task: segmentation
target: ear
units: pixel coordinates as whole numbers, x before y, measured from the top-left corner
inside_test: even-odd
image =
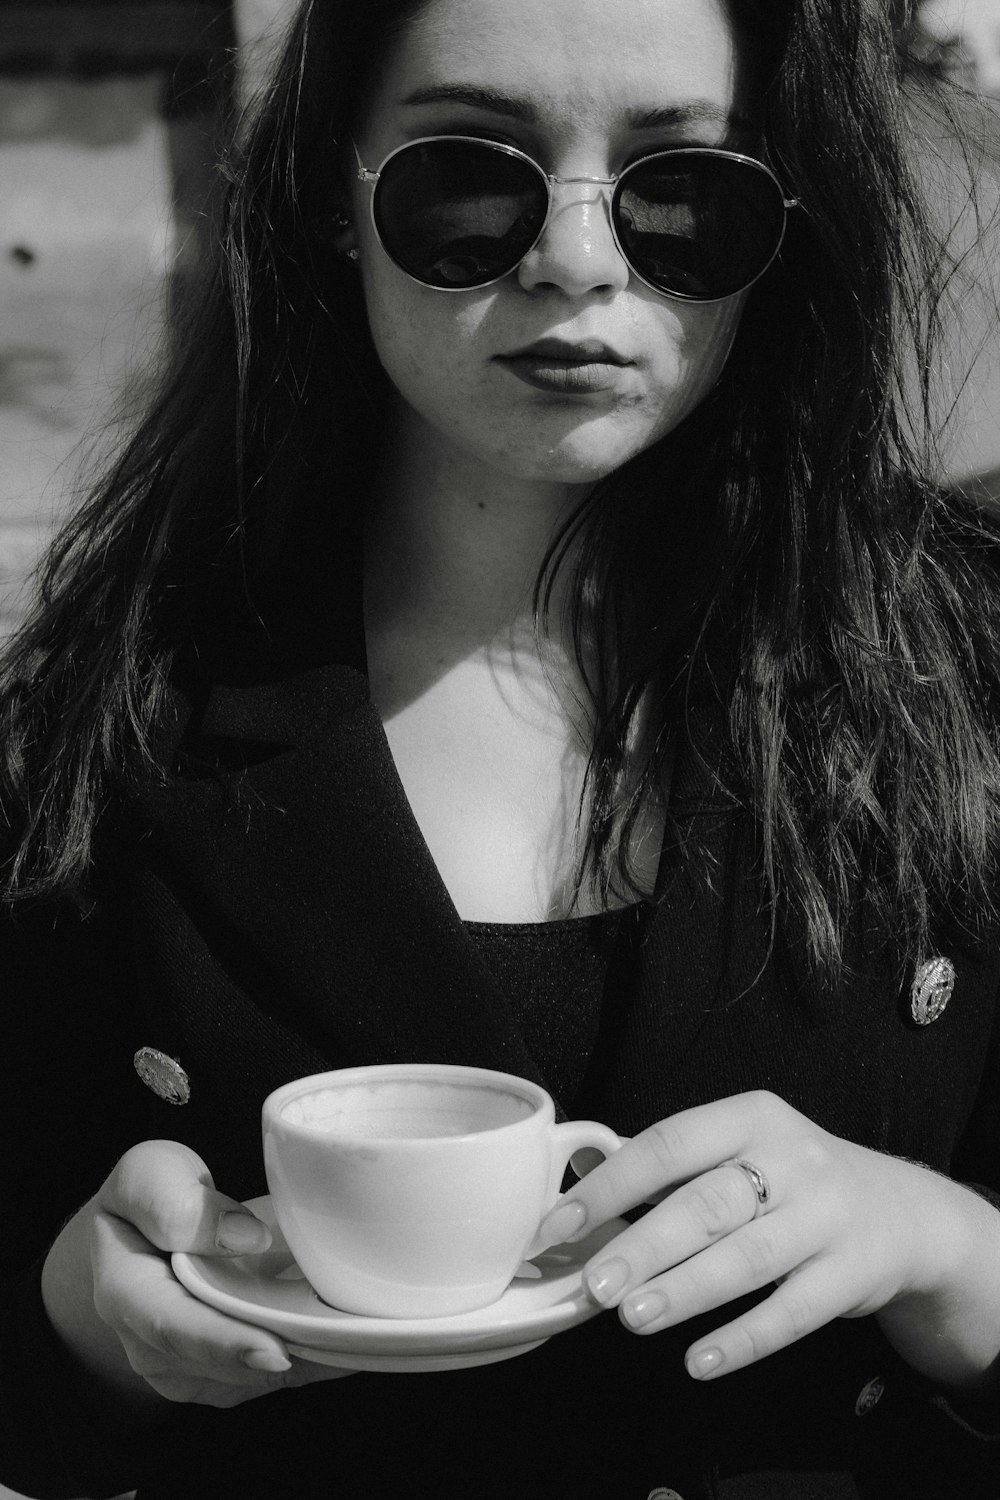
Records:
[[[353,261],[358,260],[359,254],[355,224],[351,216],[343,211],[338,211],[330,217],[325,238],[337,254]]]
[[[349,185],[344,176],[338,172],[319,199],[321,206],[309,223],[309,234],[313,241],[326,247],[340,257],[356,259],[350,252],[357,250],[357,238],[353,203]]]
[[[350,216],[344,212],[336,211],[313,220],[311,226],[311,236],[314,241],[330,248],[337,257],[353,263],[359,259],[359,253],[355,225]]]

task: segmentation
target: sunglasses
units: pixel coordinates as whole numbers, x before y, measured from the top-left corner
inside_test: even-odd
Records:
[[[376,171],[365,167],[355,144],[359,180],[374,184],[370,212],[380,245],[398,267],[420,284],[448,292],[489,286],[512,272],[540,240],[552,212],[553,184],[589,184],[610,189],[610,225],[620,254],[638,279],[659,294],[694,302],[715,302],[745,290],[765,273],[781,249],[789,209],[796,206],[768,167],[751,156],[709,147],[674,148],[645,156],[614,177],[561,177],[546,172],[528,155],[512,146],[471,136],[435,136],[415,140],[391,151]]]

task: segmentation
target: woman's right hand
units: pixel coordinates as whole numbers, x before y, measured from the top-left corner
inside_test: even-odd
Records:
[[[178,1142],[163,1140],[138,1143],[121,1158],[96,1195],[64,1228],[46,1260],[41,1284],[48,1318],[77,1357],[115,1396],[148,1406],[156,1397],[228,1408],[273,1390],[338,1377],[352,1372],[291,1358],[281,1340],[273,1334],[212,1309],[189,1294],[172,1273],[169,1257],[174,1250],[209,1256],[260,1252],[270,1244],[270,1230],[239,1203],[216,1191],[206,1164],[191,1150]]]

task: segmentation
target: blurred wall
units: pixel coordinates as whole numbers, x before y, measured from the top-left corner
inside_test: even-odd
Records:
[[[163,78],[155,74],[91,81],[56,76],[3,79],[0,88],[0,202],[3,206],[0,263],[0,628],[8,627],[17,609],[16,589],[58,516],[81,438],[108,417],[127,380],[130,362],[154,345],[161,329],[163,281],[176,249],[166,130],[159,111]]]
[[[942,58],[949,70],[960,74],[987,94],[1000,97],[1000,0],[924,0],[917,8],[917,24],[941,51]]]
[[[16,623],[23,605],[25,578],[69,502],[76,465],[98,433],[113,436],[112,415],[134,393],[141,369],[154,353],[163,329],[168,288],[202,252],[204,216],[231,75],[232,23],[225,0],[123,0],[91,5],[84,0],[0,6],[0,637]]]
[[[997,324],[1000,289],[1000,0],[924,0],[915,8],[914,47],[942,76],[979,92],[992,108],[992,130],[988,126],[985,152],[992,165],[983,180],[980,218],[992,227],[984,249],[973,252],[956,281],[956,315],[952,325],[949,393],[954,405],[948,454],[949,470],[955,482],[977,496],[1000,502],[1000,337]],[[971,242],[977,230],[974,215],[962,212],[961,165],[946,141],[942,146],[938,182],[938,201],[952,217],[959,216],[958,244]]]
[[[239,48],[239,64],[238,71],[240,91],[244,99],[249,99],[258,91],[266,78],[269,64],[291,17],[297,7],[297,0],[233,0],[234,22]]]

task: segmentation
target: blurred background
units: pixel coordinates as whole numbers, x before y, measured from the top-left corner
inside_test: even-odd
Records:
[[[141,389],[141,372],[163,330],[171,294],[204,252],[206,213],[218,147],[235,109],[255,94],[295,0],[0,0],[0,639],[22,613],[32,565],[70,501],[78,468],[99,453],[115,417]],[[996,264],[978,262],[964,284],[965,328],[955,331],[952,363],[955,412],[947,462],[951,482],[1000,502],[1000,349],[995,316]],[[993,100],[1000,129],[1000,0],[925,0],[912,11],[899,0],[897,20],[915,51],[939,73],[965,81]],[[941,147],[939,181],[943,210],[951,213],[956,161]]]
[[[0,0],[0,639],[12,628],[24,607],[26,581],[39,552],[71,500],[81,461],[94,463],[113,430],[108,424],[141,390],[139,376],[162,330],[171,291],[203,253],[206,206],[218,144],[234,111],[257,90],[294,0]],[[956,410],[947,468],[954,481],[1000,497],[1000,360],[987,297],[966,284],[963,300],[972,325],[956,336],[952,365]],[[896,5],[913,47],[939,72],[966,80],[994,99],[1000,122],[1000,0],[924,0],[907,19],[904,0],[885,0]],[[941,199],[949,196],[945,161]],[[977,349],[971,380],[962,382]]]
[[[74,495],[74,481],[82,462],[91,465],[113,436],[113,419],[127,409],[162,331],[171,293],[204,251],[206,208],[219,144],[236,108],[260,86],[270,48],[295,5],[292,0],[0,0],[0,639],[14,626],[24,606],[26,582],[38,554]]]

